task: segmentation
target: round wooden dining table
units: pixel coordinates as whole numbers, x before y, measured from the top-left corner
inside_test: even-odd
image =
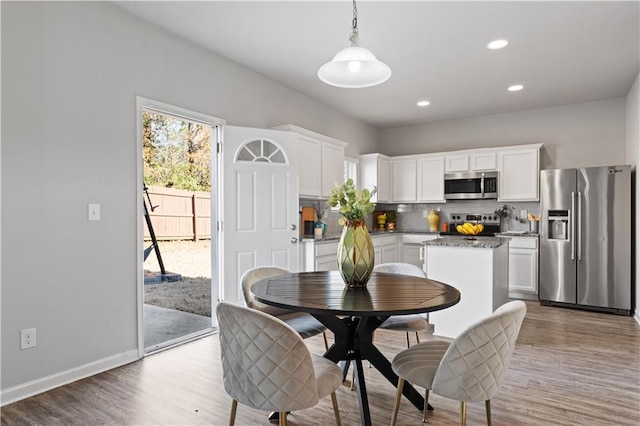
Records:
[[[431,312],[447,308],[459,302],[460,294],[458,290],[444,283],[418,277],[374,272],[365,288],[346,288],[339,271],[295,273],[267,278],[257,282],[251,287],[251,291],[257,300],[266,304],[294,311],[308,312],[335,334],[335,342],[323,356],[341,365],[345,380],[350,366],[354,365],[362,425],[372,425],[362,365],[362,360],[368,360],[392,385],[397,386],[398,378],[392,369],[390,361],[375,347],[372,334],[389,316]],[[424,399],[408,382],[403,389],[403,395],[421,411],[424,406]]]

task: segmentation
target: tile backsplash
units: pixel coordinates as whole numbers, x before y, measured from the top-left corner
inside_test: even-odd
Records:
[[[521,210],[525,210],[529,213],[536,215],[540,213],[540,202],[512,202],[506,203],[493,200],[471,200],[457,201],[453,200],[446,203],[436,204],[377,204],[376,210],[397,210],[396,229],[401,230],[428,230],[428,225],[423,213],[433,208],[440,211],[440,227],[444,221],[450,222],[449,215],[453,213],[491,213],[506,204],[509,208],[514,207],[513,215],[510,219],[508,229],[512,231],[529,231],[529,221],[525,219],[524,224],[515,219],[519,217]],[[341,216],[337,211],[333,211],[329,208],[322,219],[328,226],[327,234],[339,234],[343,228],[337,223]],[[300,200],[300,207],[312,207],[320,202],[320,207],[329,205],[324,201]],[[372,230],[372,220],[371,215],[366,219],[367,226]]]
[[[450,223],[449,215],[453,213],[492,213],[497,209],[506,204],[509,208],[514,207],[513,216],[509,219],[508,228],[511,231],[525,231],[529,229],[529,221],[525,219],[523,224],[516,219],[520,217],[521,210],[525,210],[528,212],[536,215],[540,213],[540,204],[537,202],[514,202],[506,203],[493,200],[465,200],[463,201],[448,201],[447,203],[435,204],[380,204],[376,207],[381,210],[397,210],[397,227],[399,230],[406,229],[427,229],[428,225],[423,213],[433,208],[440,211],[440,228],[444,221]]]

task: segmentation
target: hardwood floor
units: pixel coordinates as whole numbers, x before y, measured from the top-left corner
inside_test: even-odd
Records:
[[[541,306],[534,302],[527,302],[528,309],[504,386],[492,403],[493,425],[640,425],[640,327],[632,318],[574,310]],[[89,425],[106,424],[129,425],[147,424],[170,425],[227,425],[231,401],[223,389],[217,334],[150,356],[142,360],[4,407],[1,414],[2,425]],[[374,425],[386,425],[390,421],[395,389],[373,368],[365,372]],[[288,417],[290,425],[334,425],[330,399],[325,397],[316,407],[294,413]],[[430,400],[435,408],[428,419],[431,424],[453,425],[459,422],[459,403],[432,394]],[[343,426],[360,425],[356,395],[346,384],[337,393]],[[390,359],[405,343],[404,334],[381,330],[376,333],[376,344]],[[236,425],[269,425],[266,414],[239,405]],[[421,415],[408,401],[402,400],[398,425],[421,425]],[[469,425],[486,424],[483,403],[468,404],[467,419]],[[312,351],[322,354],[323,344],[321,336],[307,340]]]

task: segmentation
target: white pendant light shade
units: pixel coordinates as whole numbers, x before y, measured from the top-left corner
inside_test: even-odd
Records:
[[[332,61],[325,64],[319,69],[318,74],[319,79],[325,83],[333,86],[345,88],[362,88],[374,86],[382,83],[389,79],[391,75],[391,69],[385,64],[377,60],[374,54],[368,50],[364,48],[356,46],[351,46],[340,51],[336,54]]]

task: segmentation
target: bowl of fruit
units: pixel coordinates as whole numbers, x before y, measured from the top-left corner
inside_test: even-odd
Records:
[[[484,224],[474,224],[467,222],[456,226],[457,232],[468,237],[468,239],[475,239],[475,236],[482,232],[484,228]]]

